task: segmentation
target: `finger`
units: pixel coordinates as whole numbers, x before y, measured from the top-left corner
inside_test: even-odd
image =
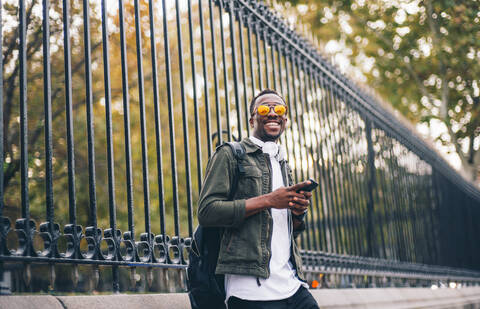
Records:
[[[310,192],[305,192],[301,191],[304,192],[302,194],[304,195],[305,199],[310,199],[312,197],[312,193]]]
[[[305,195],[301,193],[298,193],[294,191],[290,191],[289,196],[289,197],[293,199],[295,197],[301,199],[305,199]]]
[[[299,215],[300,215],[306,212],[306,209],[297,209],[291,208],[291,210],[292,214]]]
[[[309,204],[309,200],[307,199],[295,197],[293,198],[293,202],[299,205],[304,206],[308,206]]]
[[[294,206],[290,208],[304,211],[307,209],[308,209],[308,205],[298,204],[294,203]]]
[[[304,181],[300,183],[293,185],[289,187],[288,188],[289,191],[299,191],[303,188],[311,184],[312,183],[308,180],[306,181]]]
[[[312,196],[312,193],[308,191],[301,191],[303,190],[299,191],[298,193],[303,195],[304,197],[308,199],[309,198]]]
[[[305,209],[292,209],[292,212],[293,214],[299,216],[297,215],[302,215],[305,211]]]

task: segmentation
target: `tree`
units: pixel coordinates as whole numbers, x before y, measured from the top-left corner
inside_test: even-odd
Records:
[[[460,159],[463,169],[471,181],[479,181],[480,153],[480,68],[478,64],[480,57],[480,2],[475,0],[461,3],[449,0],[437,1],[426,0],[422,1],[414,0],[370,1],[356,0],[346,1],[324,0],[309,1],[301,0],[292,0],[283,2],[284,13],[296,15],[325,44],[336,42],[336,52],[346,54],[352,66],[361,71],[366,82],[378,92],[382,98],[413,122],[425,124],[432,130],[442,132],[434,137],[439,144],[452,147]]]
[[[27,56],[28,169],[29,206],[32,218],[39,222],[45,221],[45,176],[46,172],[43,89],[42,0],[32,0],[26,5]],[[4,215],[14,222],[21,214],[19,95],[19,77],[18,2],[9,1],[2,6],[4,85],[3,100],[4,116]],[[54,221],[63,225],[69,222],[69,206],[65,98],[63,26],[62,1],[50,2],[50,52],[52,100],[53,187]],[[92,217],[90,210],[86,107],[86,95],[84,41],[83,2],[70,1],[70,26],[74,151],[75,155],[75,182],[78,225],[88,226]],[[97,222],[99,227],[104,228],[109,226],[109,207],[106,137],[104,64],[103,57],[101,10],[100,0],[89,3],[93,110],[96,181]],[[107,1],[109,53],[114,159],[117,225],[123,231],[127,231],[127,192],[124,116],[120,32],[118,1]],[[130,127],[134,223],[140,233],[144,226],[144,183],[142,171],[142,146],[139,104],[139,76],[137,64],[137,52],[134,3],[125,1],[124,12]],[[140,31],[142,41],[144,91],[147,131],[146,138],[149,175],[151,227],[155,234],[160,233],[160,204],[162,199],[158,185],[154,103],[148,1],[139,1]],[[157,47],[159,103],[163,160],[163,196],[166,218],[166,234],[174,234],[172,172],[170,168],[170,151],[166,81],[161,9],[159,1],[154,8],[155,35]],[[176,19],[168,18],[174,108],[176,161],[179,192],[186,192],[186,171],[183,138],[179,64]],[[194,107],[192,95],[187,93],[189,136],[190,134],[192,196],[195,201],[198,195],[194,125]],[[187,92],[192,86],[191,60],[188,56],[189,28],[184,24],[182,28],[183,38],[185,76]],[[179,194],[179,202],[182,237],[188,234],[187,194]],[[201,63],[200,33],[195,32],[195,50],[198,75]],[[205,127],[205,105],[199,107],[201,127]],[[208,151],[204,150],[199,164],[205,167]],[[193,23],[198,24],[198,5],[192,8],[194,14]],[[202,130],[200,144],[206,145],[206,130]],[[175,17],[175,6],[169,5],[168,16]],[[215,87],[209,82],[209,96],[213,99]],[[181,21],[187,21],[187,11],[181,9]],[[211,65],[207,64],[209,77],[213,75]],[[211,61],[211,48],[207,52],[207,58]],[[199,92],[197,102],[204,102]],[[215,22],[219,26],[218,17],[214,16]]]

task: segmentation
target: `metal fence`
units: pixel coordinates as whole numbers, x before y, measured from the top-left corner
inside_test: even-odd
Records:
[[[129,289],[120,285],[120,272],[129,268],[134,287],[137,269],[145,270],[149,286],[154,280],[151,269],[185,269],[195,221],[196,204],[206,162],[217,144],[250,135],[248,102],[260,89],[273,88],[283,94],[289,105],[289,125],[281,141],[286,147],[296,182],[312,177],[321,184],[314,194],[307,218],[307,231],[301,237],[303,257],[310,281],[315,279],[327,286],[430,285],[439,281],[472,284],[480,283],[480,192],[462,178],[438,155],[324,59],[310,43],[301,37],[263,3],[251,0],[200,1],[88,1],[55,3],[19,0],[18,4],[2,1],[2,77],[0,91],[0,154],[3,167],[0,171],[0,259],[4,271],[20,264],[24,283],[13,290],[22,291],[32,285],[32,265],[47,265],[50,288],[54,289],[58,270],[61,264],[71,264],[73,287],[80,281],[78,265],[92,265],[95,284],[99,281],[99,266],[106,266],[112,278],[114,291]]]

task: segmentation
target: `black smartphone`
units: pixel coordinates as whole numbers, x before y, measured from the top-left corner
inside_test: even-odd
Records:
[[[310,178],[310,179],[307,180],[311,182],[311,184],[305,187],[304,187],[300,190],[297,192],[301,191],[305,191],[310,192],[314,190],[318,185],[318,183],[314,180]]]

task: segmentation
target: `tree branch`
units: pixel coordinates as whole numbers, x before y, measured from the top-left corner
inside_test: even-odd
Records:
[[[11,153],[11,148],[10,146],[11,142],[8,142],[6,138],[3,143],[6,143],[8,147],[11,160],[12,160],[4,174],[4,189],[6,189],[10,181],[20,169],[20,159],[14,159],[13,153]],[[15,68],[16,73],[8,77],[13,79],[9,86],[7,90],[7,98],[9,98],[8,105],[7,102],[5,106],[9,108],[9,113],[8,117],[10,117],[10,112],[12,104],[13,96],[13,92],[15,88],[14,77],[15,74],[18,74],[18,65]],[[44,120],[42,119],[37,123],[35,131],[31,134],[31,138],[27,141],[30,147],[35,144],[41,133],[44,127]],[[72,75],[82,68],[85,60],[84,58],[75,64],[72,68]],[[52,114],[52,121],[64,112],[64,109],[60,108]],[[17,132],[9,133],[7,134],[8,130],[8,126],[4,127],[5,132],[5,136],[15,137]],[[55,89],[51,97],[54,98],[58,95],[58,93],[64,89],[60,87]],[[101,45],[101,41],[92,46],[92,51],[97,49]],[[82,101],[73,105],[72,107],[74,110],[84,102]],[[7,150],[7,147],[3,148]]]
[[[441,93],[441,103],[440,114],[444,119],[448,120],[448,98],[449,92],[447,78],[447,71],[446,66],[444,61],[443,52],[441,48],[442,44],[440,37],[438,26],[436,22],[433,17],[433,13],[434,15],[432,4],[430,0],[425,0],[426,7],[427,11],[427,19],[432,36],[433,44],[433,48],[436,52],[436,55],[439,62],[439,71],[441,75],[442,86]]]
[[[449,136],[450,136],[451,140],[451,141],[454,145],[455,149],[461,160],[463,166],[468,165],[468,159],[465,153],[462,151],[461,146],[458,141],[458,139],[452,128],[450,124],[445,124],[447,128]]]
[[[3,142],[4,142],[4,158],[6,153],[9,153],[13,159],[13,154],[10,147],[9,147],[11,143],[7,140],[9,136],[14,135],[9,133],[9,125],[11,118],[12,103],[14,96],[14,92],[17,86],[16,81],[17,76],[19,72],[19,67],[20,66],[16,65],[11,75],[4,81],[4,85],[8,85],[7,89],[5,93],[4,112],[4,136],[6,137]],[[28,45],[27,50],[27,59],[32,57],[31,56],[38,51],[42,43],[40,36],[42,32],[40,27],[33,33],[33,44]],[[30,18],[31,12],[36,1],[34,1],[27,12],[27,29],[32,19]],[[13,45],[11,45],[12,50],[9,52],[13,53],[13,49],[16,45],[16,41],[17,40],[13,39]],[[13,32],[18,32],[18,28]]]
[[[415,81],[419,89],[423,96],[424,96],[433,104],[434,100],[433,96],[427,89],[424,85],[422,80],[420,79],[419,75],[414,69],[410,62],[400,61],[405,67],[411,76]],[[374,30],[369,27],[366,27],[367,31],[373,34],[386,45],[388,46],[390,50],[398,55],[400,53],[393,48],[393,42],[387,38],[379,31]],[[360,24],[366,25],[367,20],[361,18],[357,15],[351,14],[351,18],[355,19],[360,22]],[[402,60],[406,56],[408,57],[408,55],[399,55],[398,57],[402,57]]]

